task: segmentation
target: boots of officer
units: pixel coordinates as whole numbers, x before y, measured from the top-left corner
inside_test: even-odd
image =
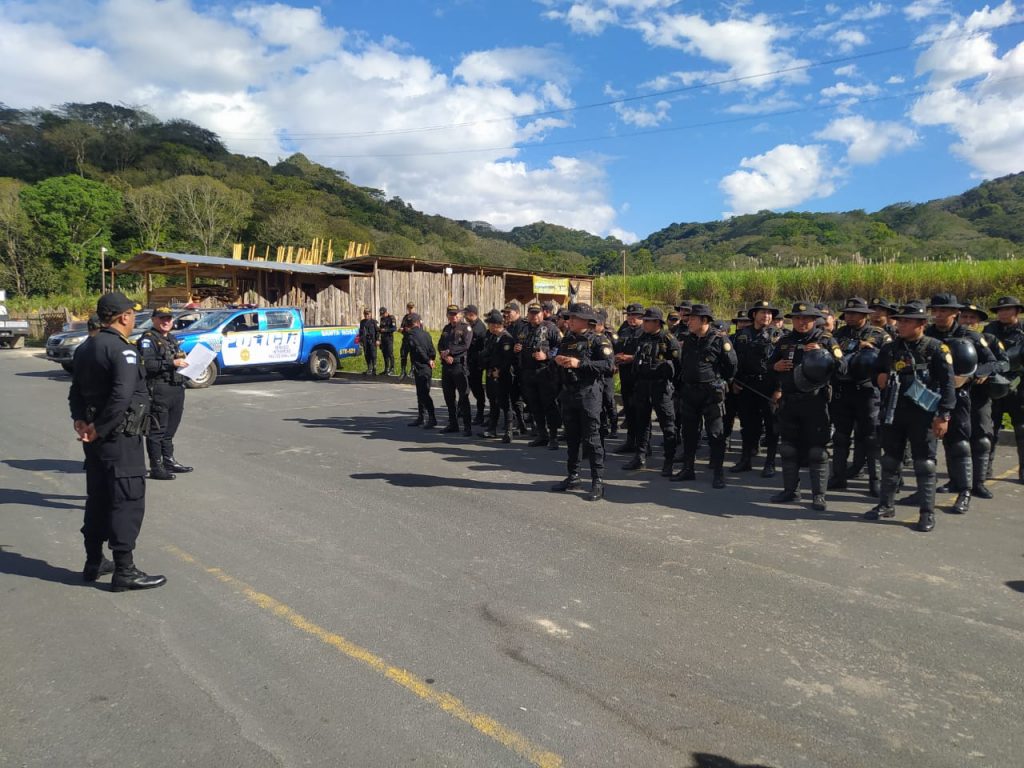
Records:
[[[879,484],[881,475],[880,460],[880,451],[877,441],[871,440],[865,447],[865,462],[868,472],[868,495],[874,497],[878,497],[880,492]]]
[[[180,464],[173,456],[168,457],[164,457],[163,462],[165,467],[172,472],[176,474],[188,473],[193,471],[193,467]]]
[[[826,500],[825,491],[828,484],[829,457],[827,448],[816,446],[809,449],[808,454],[808,466],[812,492],[812,509],[819,511],[826,511]],[[843,471],[845,472],[845,465]]]
[[[950,489],[959,493],[951,511],[956,514],[966,514],[969,510],[971,495],[971,475],[972,471],[970,446],[966,439],[949,444],[946,453],[946,458]]]
[[[914,460],[914,467],[915,476],[919,494],[919,520],[915,529],[922,532],[928,532],[934,529],[935,525],[934,502],[936,490],[936,483],[935,462],[930,460]]]
[[[776,466],[775,462],[776,454],[776,449],[772,446],[768,446],[765,462],[761,472],[761,477],[769,479],[774,477],[776,473]]]
[[[784,503],[800,500],[799,479],[799,459],[796,445],[786,443],[780,443],[780,454],[783,479],[783,490],[770,498],[771,503]]]
[[[594,477],[592,480],[591,490],[583,497],[588,501],[597,501],[604,498],[604,487],[602,477]]]
[[[984,436],[972,443],[972,475],[971,492],[973,496],[985,499],[994,498],[992,493],[985,483],[988,469],[990,450],[990,440]]]
[[[422,426],[424,423],[424,410],[421,405],[418,407],[417,417],[413,422],[409,422],[407,426],[413,427]]]
[[[900,483],[900,461],[890,457],[883,457],[880,462],[881,476],[879,492],[879,503],[865,514],[864,518],[870,520],[895,517],[895,499]]]
[[[1018,460],[1018,482],[1024,483],[1024,434],[1018,434],[1016,438],[1016,445]]]
[[[564,492],[579,488],[582,482],[578,473],[571,473],[564,479],[550,488],[551,492]]]
[[[151,460],[151,467],[149,477],[155,480],[173,480],[176,476],[166,467],[162,458]]]
[[[848,436],[837,433],[834,437],[833,447],[832,474],[828,481],[827,486],[828,490],[845,490],[848,486],[848,466],[850,443]]]
[[[111,592],[119,592],[157,588],[166,584],[167,580],[164,575],[149,575],[138,569],[134,564],[132,552],[114,552],[114,568],[111,586]]]
[[[87,559],[83,569],[82,578],[84,582],[96,582],[100,576],[113,573],[115,569],[115,564],[110,560],[102,556],[97,560]]]
[[[752,450],[748,444],[743,444],[741,455],[737,463],[732,466],[729,471],[735,473],[747,472],[752,470],[752,460],[755,450]]]

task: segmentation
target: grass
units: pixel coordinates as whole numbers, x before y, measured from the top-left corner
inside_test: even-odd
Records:
[[[345,358],[339,361],[338,371],[346,373],[356,373],[360,374],[366,371],[367,367],[361,350],[357,355]],[[396,372],[401,374],[401,358],[400,351],[402,335],[397,332],[394,337],[394,352]],[[441,364],[439,358],[433,371],[433,379],[440,379],[441,371]],[[428,331],[436,348],[441,331]],[[383,371],[383,356],[378,348],[377,363],[378,371]],[[411,378],[412,371],[410,365],[408,370]]]
[[[1024,260],[957,261],[944,262],[880,263],[863,265],[847,263],[812,267],[658,273],[629,276],[624,281],[621,276],[600,277],[595,282],[596,304],[618,307],[623,301],[671,306],[683,298],[707,303],[717,312],[729,313],[765,297],[783,304],[801,300],[822,301],[835,306],[850,296],[881,297],[900,302],[929,296],[940,291],[954,292],[961,301],[967,299],[986,304],[1000,295],[1024,293]]]

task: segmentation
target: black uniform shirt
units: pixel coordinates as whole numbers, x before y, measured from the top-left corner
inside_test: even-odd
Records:
[[[772,355],[775,345],[784,333],[772,325],[768,325],[758,331],[752,326],[737,331],[733,338],[737,359],[737,373],[736,378],[741,381],[748,381],[768,376],[768,362]]]
[[[681,343],[681,358],[679,379],[683,385],[706,384],[721,380],[729,381],[735,376],[737,368],[737,355],[728,336],[723,332],[710,331],[702,337],[689,333]]]
[[[69,402],[72,419],[92,423],[101,442],[110,439],[122,428],[129,408],[134,404],[149,402],[144,369],[140,363],[139,351],[128,339],[112,328],[103,328],[96,336],[84,343],[76,355],[71,387],[69,393]]]
[[[170,334],[165,336],[155,330],[151,329],[144,332],[137,342],[137,346],[141,354],[147,378],[151,382],[161,382],[181,386],[184,382],[184,377],[178,373],[178,369],[174,364],[175,359],[182,357],[179,343],[176,337]]]
[[[874,347],[879,350],[893,339],[884,329],[866,323],[860,328],[855,328],[849,325],[845,325],[838,329],[833,337],[843,353],[846,359],[857,353],[860,348],[862,342],[868,342]],[[853,383],[846,374],[839,377],[842,382]],[[867,382],[855,382],[859,384],[875,384],[874,380]]]
[[[489,377],[496,370],[501,378],[511,373],[513,361],[516,356],[514,352],[514,339],[506,330],[499,335],[488,333],[483,342],[480,357],[481,367],[486,370]]]
[[[361,343],[373,343],[378,340],[379,332],[377,321],[372,318],[366,318],[360,321],[359,328],[359,335]]]
[[[379,331],[381,335],[392,334],[397,330],[397,323],[395,317],[392,315],[386,315],[381,317],[379,324]]]
[[[675,378],[680,362],[680,344],[667,330],[662,329],[655,333],[644,333],[639,337],[637,345],[637,357],[634,361],[634,368],[637,378],[643,380],[651,380],[670,381]]]
[[[419,327],[409,327],[405,333],[414,374],[422,376],[431,376],[430,362],[436,358],[436,354],[432,338],[428,332]]]
[[[916,377],[928,388],[939,394],[938,416],[948,415],[956,406],[956,394],[950,350],[945,344],[929,336],[922,336],[919,340],[909,341],[899,338],[883,346],[876,363],[876,371],[900,377],[901,392],[906,391]],[[896,405],[897,409],[919,407],[907,398],[901,395]]]
[[[486,325],[478,318],[471,324],[469,324],[473,336],[468,355],[469,365],[474,368],[483,368],[481,361],[481,355],[486,339],[489,334]]]
[[[613,349],[605,336],[589,329],[579,334],[570,332],[561,341],[559,348],[559,355],[580,359],[580,365],[576,369],[559,367],[562,385],[571,395],[584,394],[601,385],[604,378],[613,370]]]
[[[952,328],[948,331],[943,331],[933,324],[929,325],[925,331],[925,335],[943,341],[954,338],[962,338],[970,340],[974,345],[978,358],[978,364],[975,375],[978,379],[990,376],[998,368],[996,356],[990,348],[987,341],[978,333],[954,321]]]
[[[451,365],[457,367],[465,364],[467,354],[473,340],[472,331],[466,323],[460,321],[446,324],[442,330],[438,341],[437,350],[440,355],[451,355],[455,359]],[[442,364],[447,365],[442,358]]]
[[[528,371],[536,371],[547,370],[552,364],[553,351],[557,350],[560,340],[560,334],[555,324],[543,320],[539,325],[535,326],[531,324],[527,324],[525,337],[519,342],[522,346],[519,356],[519,367]],[[544,352],[547,356],[547,360],[535,360],[532,355],[536,352]]]
[[[770,378],[775,381],[775,389],[781,389],[784,394],[798,393],[793,377],[796,366],[800,364],[805,350],[805,346],[813,343],[828,351],[836,358],[837,366],[834,373],[841,375],[845,373],[847,362],[832,336],[820,328],[815,327],[805,334],[799,334],[794,331],[789,331],[780,339],[769,361]],[[794,368],[787,371],[775,371],[773,366],[779,361],[788,359],[793,362]]]

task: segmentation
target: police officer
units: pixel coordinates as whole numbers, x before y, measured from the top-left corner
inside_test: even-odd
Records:
[[[412,311],[403,318],[403,327],[405,331],[403,346],[406,346],[412,367],[417,399],[417,419],[410,423],[409,426],[421,426],[425,429],[431,429],[437,425],[436,413],[430,393],[432,374],[435,365],[436,353],[430,334],[422,328],[420,316]]]
[[[134,327],[136,310],[142,308],[120,293],[114,292],[102,295],[97,304],[97,312],[104,327],[77,350],[68,401],[75,431],[84,445],[86,469],[87,497],[82,531],[86,553],[83,579],[88,582],[113,571],[111,592],[159,587],[167,582],[163,575],[148,575],[135,567],[133,553],[144,515],[146,465],[141,438],[149,424],[149,396],[144,372],[137,349],[128,339]],[[114,558],[113,565],[103,557],[103,542],[108,542]]]
[[[152,317],[152,328],[144,332],[137,342],[142,358],[152,401],[151,406],[152,417],[151,426],[146,442],[150,463],[150,478],[158,480],[174,480],[176,474],[192,472],[193,468],[181,465],[174,457],[173,440],[182,419],[185,395],[185,380],[177,370],[186,366],[185,355],[180,349],[177,339],[170,333],[173,323],[173,312],[168,306],[156,309]]]
[[[451,433],[460,431],[459,422],[460,416],[464,425],[463,432],[465,436],[472,436],[471,411],[468,396],[468,372],[467,355],[473,339],[472,331],[461,319],[461,309],[453,304],[447,307],[448,322],[442,330],[438,342],[437,351],[442,363],[442,389],[448,412],[449,424],[442,432]]]
[[[379,344],[379,328],[376,320],[372,318],[370,309],[365,309],[359,327],[359,339],[363,349],[366,368],[363,375],[376,375],[377,355],[377,348]]]
[[[388,376],[393,376],[395,367],[394,352],[394,335],[397,330],[397,322],[394,316],[390,314],[386,307],[382,307],[379,312],[380,316],[379,324],[380,344],[380,349],[383,357],[384,367],[383,375]]]
[[[883,455],[881,461],[882,474],[879,503],[863,516],[870,520],[894,517],[894,506],[905,450],[909,442],[918,491],[919,519],[916,528],[923,533],[933,530],[935,525],[934,503],[936,487],[936,440],[945,436],[957,398],[954,387],[951,352],[946,344],[924,334],[928,318],[923,302],[909,302],[895,316],[898,338],[882,347],[876,364],[878,372],[876,382],[882,393],[879,439]]]
[[[463,311],[463,316],[473,335],[473,340],[467,354],[468,368],[468,382],[470,391],[476,402],[476,415],[472,423],[479,425],[484,424],[486,400],[486,393],[483,379],[484,371],[480,359],[482,348],[487,335],[487,327],[479,316],[479,310],[476,305],[468,304]]]
[[[632,364],[635,380],[632,402],[633,413],[631,419],[636,437],[636,451],[632,460],[623,467],[627,470],[637,470],[645,467],[650,438],[651,414],[653,408],[663,435],[665,454],[661,474],[665,477],[672,476],[672,466],[676,451],[676,432],[673,399],[673,382],[676,376],[680,355],[679,342],[665,330],[662,309],[655,307],[648,307],[642,317],[642,334],[639,338]]]
[[[522,393],[532,416],[536,435],[528,446],[533,447],[546,446],[552,450],[557,450],[559,419],[557,398],[558,390],[557,371],[551,360],[559,344],[559,336],[556,326],[544,319],[541,304],[533,303],[528,306],[527,325],[523,334],[515,340],[514,350],[518,357]]]
[[[406,305],[406,313],[402,318],[399,324],[399,331],[402,335],[402,339],[400,347],[400,359],[401,371],[400,380],[407,378],[407,363],[409,355],[408,338],[408,330],[411,326],[411,318],[414,316],[419,317],[415,312],[415,304],[409,301]]]
[[[972,485],[971,381],[964,381],[956,388],[956,401],[947,430],[943,438],[947,470],[950,480],[946,490],[956,491],[958,496],[951,510],[958,515],[969,512]],[[960,325],[957,319],[961,308],[956,296],[950,293],[934,294],[927,308],[932,313],[932,324],[926,328],[925,334],[948,344],[952,339],[964,339],[974,346],[978,364],[974,375],[980,378],[986,378],[994,372],[997,361],[987,343],[979,334]],[[955,360],[959,351],[954,349],[952,353],[955,369]],[[983,445],[985,452],[989,451],[989,445]]]
[[[604,498],[603,474],[605,454],[599,431],[602,381],[613,366],[613,350],[607,339],[590,329],[589,324],[596,315],[588,304],[571,304],[569,308],[568,324],[570,331],[562,340],[555,361],[560,370],[562,419],[567,443],[567,475],[564,480],[552,487],[551,491],[562,492],[579,487],[581,483],[579,472],[581,446],[585,446],[590,465],[592,482],[590,491],[585,497],[589,502]]]
[[[999,433],[1002,428],[1004,414],[1009,414],[1014,434],[1018,459],[1018,481],[1024,484],[1024,385],[1021,381],[1020,356],[1024,348],[1024,326],[1019,318],[1024,306],[1016,297],[1005,296],[998,299],[995,305],[989,309],[998,316],[985,327],[985,331],[991,334],[1000,341],[1006,351],[1015,355],[1016,369],[1009,372],[1007,377],[1011,381],[1010,392],[1004,397],[994,401],[992,414],[994,425],[988,475],[991,479],[991,470]]]
[[[971,490],[972,496],[987,499],[993,498],[993,493],[985,483],[988,477],[992,443],[994,438],[993,405],[1000,397],[993,398],[993,378],[975,378],[970,390],[971,414],[971,443],[972,477]],[[960,312],[959,323],[975,333],[988,318],[987,313],[972,302],[964,302]],[[996,365],[992,374],[1003,374],[1009,371],[1009,361],[1002,343],[997,337],[984,330],[981,335],[996,359]]]
[[[725,438],[723,430],[724,399],[737,368],[737,358],[730,339],[725,333],[712,331],[713,313],[707,305],[693,304],[688,319],[689,332],[681,343],[678,383],[682,408],[683,461],[681,469],[673,476],[673,480],[687,481],[695,479],[694,464],[702,419],[710,448],[709,466],[713,473],[712,488],[724,488],[726,484],[723,468],[725,452]]]
[[[803,459],[807,461],[812,489],[812,509],[825,512],[831,426],[828,409],[829,379],[833,372],[846,372],[842,353],[832,337],[816,324],[825,317],[820,310],[806,302],[797,302],[785,317],[791,320],[793,328],[780,339],[769,362],[774,388],[773,398],[778,404],[778,420],[783,481],[783,490],[771,498],[772,503],[784,503],[800,499],[799,470]],[[809,371],[804,366],[805,361],[811,364]]]
[[[880,397],[874,378],[875,371],[873,363],[868,366],[848,365],[846,372],[836,378],[829,410],[834,428],[832,475],[828,484],[829,490],[847,489],[848,479],[848,461],[854,440],[861,445],[868,469],[869,495],[878,496],[879,490],[880,457],[876,429]],[[844,324],[835,334],[834,338],[848,363],[862,353],[866,358],[872,354],[861,350],[877,351],[893,339],[886,331],[869,324],[868,317],[872,312],[867,301],[858,296],[847,299],[842,311]]]
[[[495,308],[485,317],[488,333],[483,342],[480,354],[480,364],[484,370],[487,402],[490,406],[488,424],[482,436],[488,438],[497,437],[499,419],[503,419],[502,443],[511,443],[512,421],[510,413],[510,394],[512,382],[512,368],[514,356],[514,341],[505,328],[502,314]]]
[[[773,383],[769,374],[768,363],[782,334],[772,323],[782,311],[763,298],[755,303],[746,312],[752,324],[737,331],[733,338],[737,359],[737,373],[731,389],[735,393],[741,428],[742,446],[740,459],[729,471],[738,473],[752,470],[753,457],[757,455],[762,433],[765,437],[767,453],[761,476],[767,478],[774,477],[778,438],[772,406]]]
[[[525,409],[525,403],[521,387],[522,381],[522,375],[517,354],[513,362],[513,377],[510,392],[510,405],[515,422],[515,434],[526,434],[527,430],[524,413]],[[529,324],[521,315],[521,306],[517,301],[511,300],[505,306],[502,312],[505,322],[506,329],[517,343],[521,343],[528,332]]]
[[[626,434],[626,440],[622,445],[615,449],[615,453],[632,453],[636,452],[637,438],[634,421],[632,401],[636,377],[635,373],[634,360],[639,339],[643,332],[642,328],[644,309],[641,304],[633,303],[625,307],[626,317],[617,332],[618,341],[614,349],[614,364],[618,369],[620,380],[620,395],[622,399]]]
[[[602,438],[616,437],[618,433],[618,421],[617,408],[615,400],[614,377],[616,369],[613,363],[613,370],[604,377],[602,389],[602,412],[600,429]],[[618,340],[618,335],[607,327],[608,314],[605,308],[595,310],[596,320],[592,325],[595,332],[599,335],[603,335],[614,348]]]

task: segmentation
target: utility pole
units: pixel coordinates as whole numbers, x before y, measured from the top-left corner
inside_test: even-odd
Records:
[[[105,262],[105,256],[108,250],[102,246],[100,247],[101,265],[101,294],[106,292],[106,284],[105,275],[106,271]]]
[[[625,312],[626,302],[626,249],[621,249],[622,265],[622,303],[623,309]]]

